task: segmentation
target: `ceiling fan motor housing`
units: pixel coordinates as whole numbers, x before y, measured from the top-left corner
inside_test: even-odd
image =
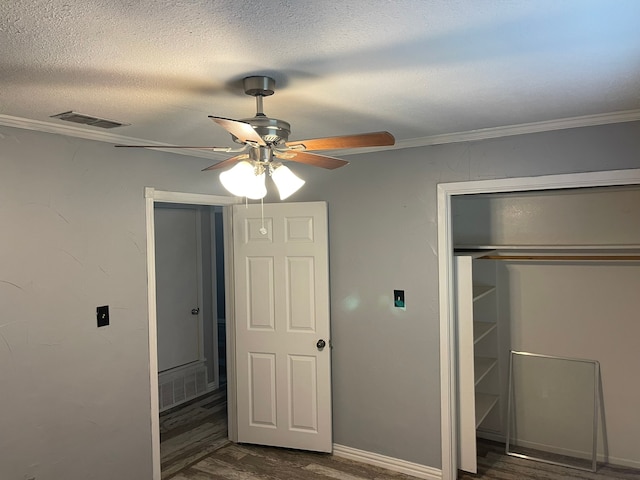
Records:
[[[250,76],[243,79],[244,92],[248,95],[256,97],[257,106],[257,112],[254,118],[240,120],[250,124],[266,143],[270,145],[283,143],[287,141],[290,133],[290,124],[282,120],[270,118],[263,113],[262,104],[262,97],[273,95],[275,88],[275,80],[267,76]],[[241,143],[235,136],[234,141]]]
[[[280,144],[288,141],[290,130],[290,124],[285,121],[268,117],[263,114],[259,114],[254,117],[240,120],[250,124],[254,129],[263,139],[268,144]],[[239,141],[235,138],[234,136],[234,141]]]

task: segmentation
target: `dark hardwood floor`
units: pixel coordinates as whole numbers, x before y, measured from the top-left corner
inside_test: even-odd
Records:
[[[252,445],[230,444],[227,439],[226,391],[223,389],[163,413],[160,418],[161,432],[162,478],[177,480],[409,480],[413,477],[327,454]],[[594,473],[504,455],[504,444],[481,440],[478,444],[478,471],[476,475],[459,472],[458,480],[640,480],[640,470],[599,464],[598,471]]]
[[[640,470],[600,464],[598,470],[594,473],[577,469],[549,464],[506,455],[504,444],[482,440],[478,440],[478,471],[477,475],[460,472],[457,480],[522,480],[526,479],[539,480],[640,480]]]
[[[162,479],[168,479],[181,470],[207,456],[212,452],[228,443],[227,422],[227,399],[226,386],[220,389],[162,413],[160,417],[161,459]]]
[[[248,445],[227,444],[174,476],[172,480],[331,480],[408,480],[416,478],[399,473],[330,455],[286,449]],[[640,471],[628,468],[600,465],[598,471],[594,473],[504,455],[504,445],[491,442],[482,441],[479,449],[478,466],[479,470],[477,475],[459,472],[458,480],[640,480]]]
[[[288,449],[250,445],[230,444],[211,454],[201,461],[179,473],[172,480],[323,480],[416,480],[413,477],[327,454],[315,453]]]

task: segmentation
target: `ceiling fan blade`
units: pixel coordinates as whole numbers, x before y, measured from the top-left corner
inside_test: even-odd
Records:
[[[332,157],[294,150],[280,153],[281,152],[273,152],[276,157],[327,169],[335,169],[346,165],[350,162]]]
[[[157,145],[124,145],[118,144],[114,147],[129,148],[140,148],[173,149],[198,149],[219,151],[223,151],[227,152],[231,149],[228,147],[202,146],[179,146],[167,145],[163,146]]]
[[[394,145],[396,139],[389,132],[384,131],[380,132],[374,132],[361,134],[321,138],[289,142],[285,142],[287,147],[294,147],[302,144],[306,150],[327,150],[364,147],[383,146],[387,146]]]
[[[225,168],[239,161],[249,158],[249,154],[241,154],[222,161],[208,167],[202,170],[203,171],[213,170],[218,169]]]
[[[266,147],[266,143],[262,138],[249,123],[241,121],[219,117],[208,116],[214,121],[242,142],[253,142]]]

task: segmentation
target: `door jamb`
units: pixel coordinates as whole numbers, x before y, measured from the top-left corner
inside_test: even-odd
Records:
[[[456,326],[454,310],[453,246],[452,213],[451,198],[456,195],[550,190],[556,189],[607,186],[640,185],[640,169],[619,170],[516,178],[510,178],[438,184],[437,191],[439,298],[440,338],[441,438],[442,470],[442,480],[455,480],[457,473],[457,457],[458,441],[456,375]]]
[[[154,203],[159,202],[223,206],[225,273],[225,289],[227,333],[226,337],[227,353],[227,376],[228,434],[230,441],[237,439],[236,417],[235,352],[235,336],[233,302],[233,269],[231,265],[233,256],[231,205],[241,203],[242,199],[238,197],[232,197],[156,190],[152,187],[144,187],[146,230],[148,319],[150,399],[152,458],[152,480],[161,480],[161,467],[158,384],[156,294],[155,243]]]

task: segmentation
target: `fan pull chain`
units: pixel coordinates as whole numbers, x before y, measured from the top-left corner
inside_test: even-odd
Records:
[[[266,235],[267,234],[267,230],[264,225],[264,202],[262,198],[260,199],[261,203],[261,223],[262,225],[259,231],[262,235]]]

